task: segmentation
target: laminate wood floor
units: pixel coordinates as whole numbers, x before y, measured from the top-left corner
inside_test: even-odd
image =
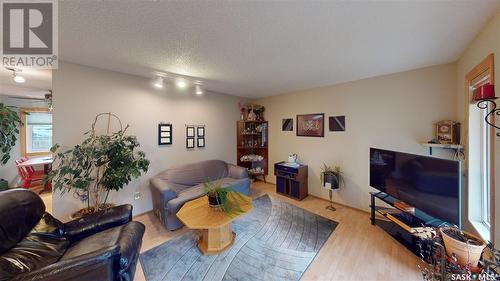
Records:
[[[365,212],[336,204],[337,211],[333,212],[324,208],[330,203],[325,200],[310,196],[302,201],[296,201],[274,193],[275,185],[257,182],[252,185],[252,197],[258,197],[264,194],[268,194],[283,201],[288,202],[317,214],[339,222],[339,224],[303,276],[301,280],[422,280],[421,275],[416,265],[419,263],[419,259],[377,226],[371,226],[369,219],[369,214]],[[185,227],[176,231],[167,231],[153,214],[150,212],[139,216],[134,219],[145,224],[146,228],[141,251],[145,251],[163,243],[188,231]],[[144,281],[145,277],[139,262],[135,276],[135,280]]]

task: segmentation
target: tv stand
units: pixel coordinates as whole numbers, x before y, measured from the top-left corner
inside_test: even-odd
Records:
[[[371,200],[370,206],[371,212],[370,220],[372,225],[376,225],[380,227],[395,239],[402,244],[416,255],[420,257],[420,249],[418,245],[419,238],[415,234],[424,230],[429,227],[451,226],[446,222],[435,218],[415,208],[413,213],[399,209],[395,205],[396,202],[401,201],[383,192],[370,192]],[[379,200],[390,206],[390,207],[377,206],[377,200]]]

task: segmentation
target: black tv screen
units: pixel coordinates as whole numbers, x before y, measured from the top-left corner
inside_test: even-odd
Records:
[[[460,226],[460,193],[461,179],[460,162],[449,160],[392,151],[373,148],[370,148],[370,186],[390,195],[438,219]]]

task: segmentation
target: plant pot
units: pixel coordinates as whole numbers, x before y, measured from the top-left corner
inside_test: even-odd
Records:
[[[211,193],[207,194],[208,198],[208,202],[210,207],[219,208],[221,204],[226,198],[221,198],[219,195],[219,193],[213,194],[209,194]]]
[[[330,188],[333,189],[337,189],[339,188],[339,184],[337,176],[333,173],[324,173],[323,176],[323,186],[326,187],[328,182],[330,184]]]
[[[8,189],[8,182],[6,180],[2,179],[0,179],[0,191],[3,191]]]
[[[74,213],[69,217],[72,219],[76,219],[84,217],[93,213],[96,212],[95,208],[96,207],[93,206],[89,207],[83,208]],[[104,204],[100,204],[98,209],[97,211],[111,208],[115,206],[116,205],[111,203],[108,203]]]
[[[448,257],[455,255],[457,259],[458,264],[462,266],[477,267],[479,261],[482,253],[486,245],[483,240],[476,236],[467,232],[463,232],[468,239],[468,242],[461,241],[453,237],[445,232],[451,228],[441,228],[440,230]]]

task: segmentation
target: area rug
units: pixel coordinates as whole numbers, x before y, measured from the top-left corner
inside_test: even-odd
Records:
[[[338,223],[322,217],[290,204],[265,195],[253,200],[254,207],[252,211],[233,222],[233,230],[236,234],[236,241],[230,249],[220,255],[202,255],[197,246],[198,235],[196,231],[189,231],[176,238],[140,254],[140,261],[147,281],[206,280],[212,281],[227,280],[251,281],[258,280],[299,280],[335,228]]]

